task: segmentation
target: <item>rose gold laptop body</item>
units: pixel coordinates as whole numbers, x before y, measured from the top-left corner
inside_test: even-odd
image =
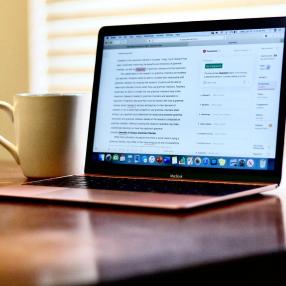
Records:
[[[248,191],[240,192],[233,194],[219,197],[213,196],[184,195],[152,193],[111,190],[89,189],[68,188],[60,187],[35,186],[29,185],[12,186],[0,188],[0,195],[4,196],[42,200],[69,202],[78,202],[97,205],[97,204],[140,207],[149,208],[172,209],[187,209],[197,207],[208,204],[215,203],[238,198],[248,196],[275,189],[278,184],[268,184],[258,183],[256,188]],[[181,184],[179,180],[177,184]]]
[[[169,209],[186,209],[247,196],[278,188],[281,179],[285,121],[285,111],[286,105],[285,96],[286,92],[285,85],[285,51],[283,51],[281,78],[275,83],[280,85],[280,96],[279,107],[277,111],[277,132],[274,136],[276,145],[275,155],[271,160],[271,168],[267,169],[235,168],[214,168],[210,166],[199,167],[195,166],[182,166],[169,164],[163,165],[156,165],[134,162],[127,164],[120,164],[108,161],[100,161],[94,151],[94,143],[97,139],[95,135],[96,118],[100,85],[103,57],[103,52],[105,43],[112,45],[112,37],[124,37],[133,37],[145,35],[154,35],[184,32],[208,32],[212,35],[227,33],[235,30],[241,33],[257,29],[273,29],[273,33],[278,29],[285,29],[286,23],[285,18],[243,19],[233,20],[192,22],[183,23],[139,25],[106,27],[102,28],[99,34],[93,91],[93,97],[91,107],[88,143],[85,170],[85,176],[116,178],[137,178],[139,186],[142,180],[159,180],[165,184],[176,181],[178,185],[184,182],[208,182],[212,184],[223,183],[227,185],[237,184],[255,186],[255,188],[223,196],[179,194],[172,194],[172,190],[168,193],[158,193],[134,191],[93,189],[86,189],[49,186],[29,185],[14,186],[0,188],[0,195],[3,196],[41,200],[69,202],[78,202],[96,205],[113,205]],[[221,64],[214,63],[210,68],[221,68]],[[105,158],[107,154],[103,151]]]

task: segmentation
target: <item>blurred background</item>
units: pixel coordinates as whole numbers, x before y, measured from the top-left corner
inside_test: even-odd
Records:
[[[13,94],[21,92],[80,92],[91,93],[93,81],[93,74],[98,31],[101,26],[134,23],[166,22],[237,18],[268,16],[286,16],[286,0],[153,0],[17,0],[0,0],[0,33],[1,37],[0,50],[0,99],[13,103]],[[0,112],[0,134],[15,142],[13,126],[7,115]],[[12,160],[11,155],[0,145],[0,159]]]

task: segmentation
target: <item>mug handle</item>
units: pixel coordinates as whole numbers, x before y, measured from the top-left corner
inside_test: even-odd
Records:
[[[19,165],[20,162],[16,145],[11,142],[5,138],[1,135],[0,136],[0,145],[1,145],[9,151]],[[9,114],[13,122],[14,118],[14,109],[12,105],[4,101],[0,101],[0,110],[3,110]]]

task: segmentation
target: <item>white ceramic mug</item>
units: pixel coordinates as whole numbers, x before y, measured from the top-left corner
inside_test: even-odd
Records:
[[[5,110],[11,117],[14,122],[16,135],[16,143],[15,145],[0,135],[0,144],[6,148],[20,165],[26,177],[39,178],[62,176],[77,173],[82,173],[84,165],[88,129],[89,107],[89,96],[86,94],[27,94],[18,94],[14,96],[14,106],[0,100],[0,109]]]

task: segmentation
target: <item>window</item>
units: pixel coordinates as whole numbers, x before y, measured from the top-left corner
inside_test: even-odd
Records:
[[[85,92],[90,93],[92,89],[96,47],[98,30],[101,26],[134,23],[166,22],[211,19],[286,15],[286,6],[285,1],[273,0],[250,0],[246,1],[232,0],[225,1],[219,0],[206,0],[202,1],[192,0],[90,0],[30,0],[30,84],[32,92]]]

